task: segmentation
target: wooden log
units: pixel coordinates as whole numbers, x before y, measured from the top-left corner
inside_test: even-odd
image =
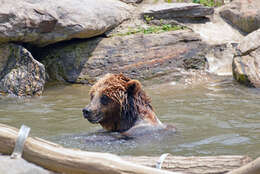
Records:
[[[260,157],[255,160],[245,165],[240,168],[234,170],[228,173],[229,174],[260,174]]]
[[[216,156],[194,157],[190,157],[176,156],[168,155],[162,164],[162,169],[168,170],[176,172],[183,172],[191,174],[223,174],[238,168],[250,162],[251,158],[244,156]],[[123,157],[123,159],[139,164],[151,167],[155,167],[156,164],[159,159],[159,157],[149,157],[145,156],[133,157],[125,156],[127,157]]]
[[[174,174],[173,172],[162,170],[152,168],[131,163],[123,160],[119,157],[111,154],[105,153],[90,152],[72,149],[65,148],[61,146],[38,138],[34,138],[28,137],[24,145],[23,158],[28,161],[36,164],[45,168],[59,173],[70,174]],[[13,151],[18,134],[18,130],[9,126],[0,123],[0,153],[10,155]]]
[[[172,171],[181,171],[185,173],[198,173],[202,174],[211,173],[224,173],[239,167],[240,167],[251,160],[247,157],[239,156],[192,157],[178,157],[168,156],[163,163],[162,168],[169,170],[169,171],[155,169],[153,168],[159,159],[159,157],[123,157],[124,160],[117,156],[110,154],[104,153],[90,152],[65,148],[61,146],[38,138],[34,138],[28,137],[24,147],[23,158],[30,162],[34,163],[45,168],[59,173],[74,174],[129,174],[127,173],[136,174],[167,174],[174,173]],[[0,124],[0,153],[9,155],[12,153],[18,134],[18,130],[6,125]]]

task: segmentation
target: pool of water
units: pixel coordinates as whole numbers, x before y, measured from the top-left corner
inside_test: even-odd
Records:
[[[206,82],[200,85],[187,85],[175,83],[170,83],[145,86],[145,90],[152,99],[152,103],[159,118],[162,122],[175,125],[179,131],[176,134],[168,133],[157,135],[143,139],[120,140],[113,138],[118,135],[100,133],[101,127],[96,124],[92,124],[83,118],[81,110],[89,101],[89,97],[88,92],[91,87],[84,85],[48,85],[42,97],[25,98],[0,97],[0,123],[7,124],[18,128],[23,124],[31,127],[31,136],[37,136],[63,145],[67,147],[78,148],[86,150],[105,152],[110,152],[121,155],[159,155],[163,153],[171,153],[174,155],[181,155],[185,156],[196,155],[204,156],[209,155],[248,155],[254,158],[260,155],[260,91],[257,89],[248,88],[238,85],[229,76],[228,78]]]

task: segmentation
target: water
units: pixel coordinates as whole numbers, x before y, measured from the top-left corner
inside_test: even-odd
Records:
[[[89,97],[88,92],[90,88],[84,85],[57,85],[47,86],[43,96],[26,99],[20,99],[9,97],[0,97],[0,123],[7,124],[19,128],[23,123],[31,128],[30,136],[37,136],[63,145],[67,147],[78,148],[86,150],[105,152],[110,152],[121,155],[160,155],[163,153],[171,153],[174,155],[185,155],[183,156],[198,155],[202,156],[209,155],[248,155],[254,158],[260,155],[260,91],[257,89],[246,88],[234,83],[232,79],[228,77],[227,79],[215,80],[199,85],[186,85],[174,83],[146,86],[145,90],[152,99],[154,107],[159,118],[162,122],[175,125],[179,131],[175,134],[165,132],[159,135],[158,134],[142,139],[126,140],[124,139],[116,140],[117,134],[108,134],[100,133],[101,126],[91,124],[83,118],[81,110],[89,101]]]

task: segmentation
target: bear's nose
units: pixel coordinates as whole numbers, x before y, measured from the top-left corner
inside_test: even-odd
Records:
[[[85,108],[81,111],[83,112],[83,116],[86,118],[91,114],[91,110],[87,108]]]

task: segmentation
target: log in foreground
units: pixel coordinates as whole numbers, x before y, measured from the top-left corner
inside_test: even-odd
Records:
[[[110,174],[129,174],[127,173],[136,174],[172,174],[172,171],[180,171],[184,173],[198,173],[202,174],[211,173],[224,173],[240,167],[250,161],[249,157],[237,156],[197,157],[178,157],[168,156],[163,163],[162,168],[167,170],[161,170],[153,168],[160,157],[123,157],[123,159],[114,155],[105,153],[91,152],[65,148],[61,146],[38,138],[34,138],[28,137],[24,146],[23,158],[30,162],[34,163],[45,168],[59,173],[72,174],[103,174],[101,173]],[[0,124],[0,153],[10,155],[13,151],[18,134],[18,129],[2,124]]]
[[[260,157],[255,160],[245,165],[240,168],[234,170],[228,173],[229,174],[260,174]]]
[[[65,148],[61,146],[38,138],[34,138],[28,137],[24,145],[23,158],[28,161],[36,164],[45,168],[59,173],[70,174],[174,174],[173,172],[161,170],[139,165],[129,162],[123,160],[119,157],[111,154],[105,153],[100,153],[77,150]],[[0,153],[10,155],[13,151],[18,134],[18,129],[2,124],[0,124]]]
[[[176,156],[168,155],[165,159],[162,165],[162,169],[168,170],[176,172],[183,172],[191,174],[223,174],[238,168],[250,162],[251,160],[252,159],[246,156],[216,156],[194,157],[190,157]],[[160,157],[152,157],[140,156],[138,157],[123,157],[123,159],[139,164],[151,167],[155,167],[155,165]]]

